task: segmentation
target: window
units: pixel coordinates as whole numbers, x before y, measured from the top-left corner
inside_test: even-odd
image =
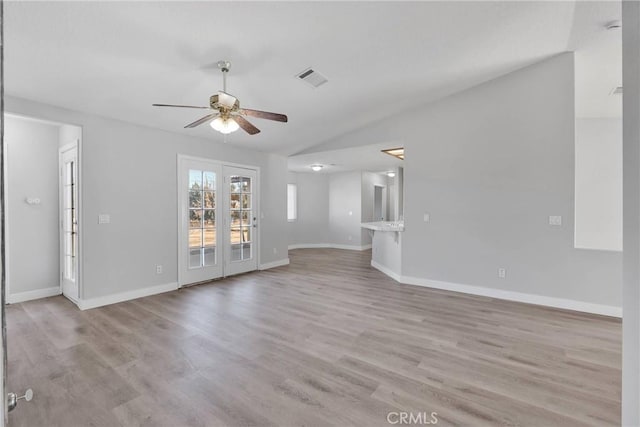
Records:
[[[287,184],[287,219],[290,223],[297,220],[297,188],[296,184]]]

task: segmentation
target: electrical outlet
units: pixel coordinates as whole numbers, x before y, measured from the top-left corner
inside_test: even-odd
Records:
[[[163,272],[163,266],[161,265],[156,265],[156,274],[162,274]]]
[[[348,238],[349,241],[352,241],[352,236],[349,235]]]
[[[274,247],[273,250],[273,254],[277,254],[278,252],[277,248]]]
[[[108,214],[99,214],[98,221],[99,224],[109,224],[110,222],[110,215]]]
[[[561,226],[562,224],[562,216],[549,216],[549,225],[556,226]]]
[[[504,279],[505,277],[506,279],[506,269],[504,268],[498,268],[498,278]]]

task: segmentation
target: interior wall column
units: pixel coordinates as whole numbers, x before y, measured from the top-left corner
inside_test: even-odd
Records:
[[[640,207],[640,1],[622,1],[623,59],[623,201],[624,205],[623,216],[623,345],[622,378],[622,426],[640,426],[640,420]]]

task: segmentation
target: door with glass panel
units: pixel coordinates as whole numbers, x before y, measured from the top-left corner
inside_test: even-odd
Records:
[[[226,253],[225,276],[256,270],[257,266],[257,194],[257,175],[256,170],[224,166],[225,188],[225,218],[227,222],[225,229],[226,240],[225,245]]]
[[[179,231],[179,269],[178,280],[180,286],[214,279],[223,276],[224,259],[220,250],[219,216],[219,199],[222,187],[221,168],[219,164],[203,160],[180,158],[178,186],[180,224]]]
[[[59,154],[60,180],[59,186],[60,194],[60,236],[61,286],[63,295],[76,302],[79,298],[78,275],[78,178],[78,150],[77,143],[72,143],[60,149]]]

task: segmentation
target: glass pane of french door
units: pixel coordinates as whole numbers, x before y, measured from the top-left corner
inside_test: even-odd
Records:
[[[229,180],[230,182],[230,216],[231,220],[230,235],[231,250],[230,257],[231,262],[247,260],[251,259],[252,255],[252,225],[253,220],[252,209],[252,178],[250,177],[235,175],[231,175]]]
[[[216,232],[216,217],[215,213],[216,195],[216,172],[196,169],[189,169],[188,194],[189,226],[189,236],[188,240],[189,252],[189,261],[188,265],[190,269],[213,265],[217,264],[216,249],[217,245]]]
[[[63,255],[64,259],[63,266],[63,278],[70,281],[75,281],[75,277],[77,257],[77,212],[76,208],[77,188],[77,182],[76,165],[75,161],[66,161],[63,167],[63,219],[62,223],[63,239]]]

